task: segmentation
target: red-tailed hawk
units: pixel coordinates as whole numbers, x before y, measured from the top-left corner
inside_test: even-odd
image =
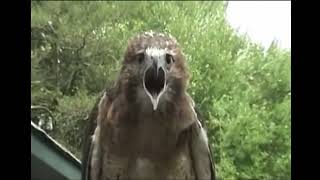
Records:
[[[124,58],[121,70],[115,85],[104,93],[90,115],[88,129],[86,134],[83,155],[83,180],[135,180],[154,179],[165,180],[169,179],[176,180],[215,180],[214,167],[206,134],[197,116],[194,103],[186,91],[186,87],[189,77],[184,56],[175,38],[161,33],[146,32],[138,35],[130,40]]]

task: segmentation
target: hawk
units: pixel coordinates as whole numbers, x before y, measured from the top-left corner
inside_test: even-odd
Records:
[[[85,139],[82,162],[83,166],[82,175],[82,180],[135,180],[154,179],[165,180],[169,179],[176,180],[182,179],[191,180],[215,180],[215,169],[205,130],[201,124],[193,100],[186,91],[189,75],[184,55],[176,39],[168,34],[149,31],[137,35],[130,40],[123,59],[122,67],[113,87],[105,91],[98,100],[89,118]]]

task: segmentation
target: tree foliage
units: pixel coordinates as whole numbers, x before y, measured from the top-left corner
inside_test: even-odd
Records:
[[[259,44],[252,43],[248,37],[239,34],[227,24],[225,17],[226,4],[222,2],[146,2],[142,1],[130,2],[83,2],[79,1],[71,2],[54,2],[32,1],[31,26],[31,51],[32,105],[43,106],[50,110],[54,117],[54,129],[49,133],[79,157],[82,143],[82,134],[87,117],[99,93],[115,79],[127,42],[128,38],[142,31],[151,30],[166,32],[170,33],[178,39],[186,55],[192,77],[188,90],[194,99],[204,117],[217,168],[217,172],[219,179],[291,179],[291,72],[290,51],[281,49],[274,43],[267,49],[262,48]],[[33,120],[42,115],[41,111],[32,113]]]

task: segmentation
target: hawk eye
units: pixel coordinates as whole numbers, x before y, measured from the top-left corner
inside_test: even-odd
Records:
[[[166,60],[167,64],[170,64],[174,62],[174,60],[172,56],[173,55],[167,54],[166,55]]]
[[[144,53],[139,53],[138,55],[137,53],[137,58],[140,64],[141,63],[142,63],[144,59]]]

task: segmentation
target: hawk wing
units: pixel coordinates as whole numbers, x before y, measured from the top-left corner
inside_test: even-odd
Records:
[[[103,98],[103,95],[104,94],[100,95],[93,108],[89,116],[85,132],[84,137],[84,144],[82,150],[82,180],[90,180],[92,175],[91,174],[91,164],[93,156],[94,145],[96,145],[93,142],[94,135],[97,127],[97,120],[99,108],[99,104],[102,98]]]
[[[195,174],[198,180],[216,180],[215,168],[212,156],[212,152],[209,143],[208,145],[208,140],[206,132],[203,126],[202,127],[201,119],[199,119],[200,112],[199,114],[199,112],[195,107],[193,102],[192,106],[196,118],[196,122],[191,126],[191,136],[189,145],[191,153],[191,158],[194,169],[195,170]]]

